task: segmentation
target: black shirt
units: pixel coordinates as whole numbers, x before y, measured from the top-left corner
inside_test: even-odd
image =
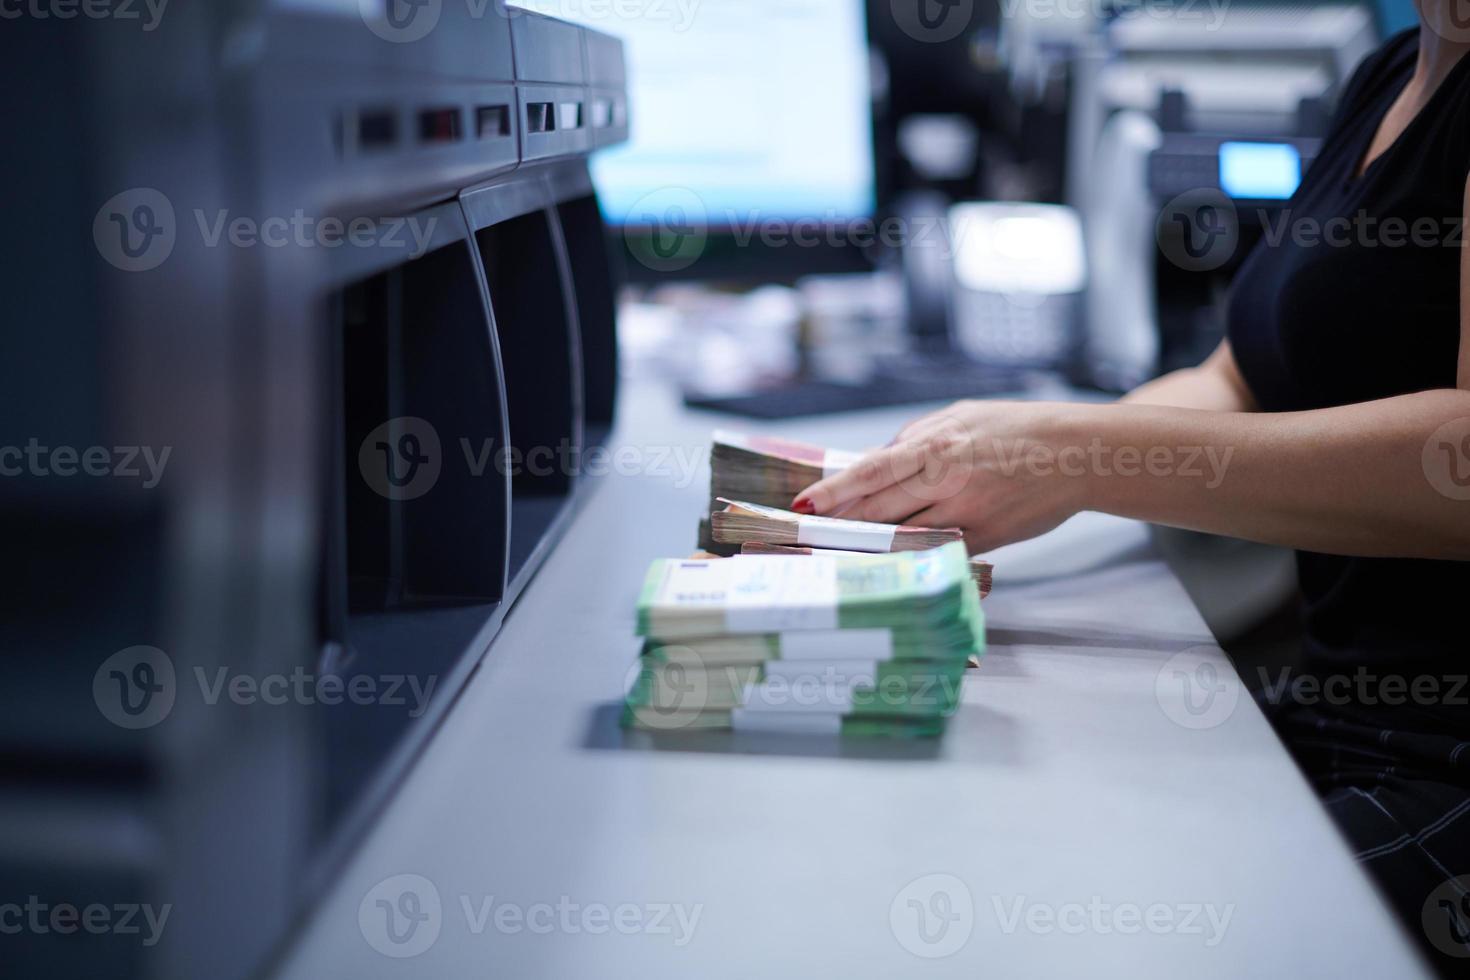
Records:
[[[1470,167],[1470,57],[1463,57],[1401,137],[1358,178],[1358,169],[1385,114],[1414,71],[1418,29],[1397,35],[1366,60],[1347,85],[1332,130],[1303,183],[1234,279],[1229,311],[1229,338],[1243,377],[1263,412],[1319,409],[1455,385],[1460,341],[1460,246],[1466,182]],[[1360,666],[1379,674],[1461,676],[1470,667],[1470,562],[1358,558],[1298,552],[1298,569],[1305,602],[1305,663],[1314,673],[1351,674]],[[1406,709],[1412,725],[1446,734],[1470,732],[1470,707],[1436,704]]]

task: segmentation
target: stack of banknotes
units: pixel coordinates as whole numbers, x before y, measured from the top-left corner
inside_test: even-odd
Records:
[[[932,550],[878,554],[742,555],[728,558],[656,560],[649,569],[638,600],[637,633],[645,640],[626,695],[622,721],[626,727],[663,731],[722,729],[913,738],[938,736],[959,703],[967,660],[984,652],[984,622],[978,589],[962,543],[953,542]]]
[[[710,505],[699,526],[699,547],[708,554],[728,556],[761,547],[870,552],[930,549],[963,537],[958,529],[887,525],[836,518],[799,515],[787,510],[794,498],[814,482],[848,469],[862,458],[862,453],[825,448],[795,441],[716,430],[712,439]],[[976,566],[977,577],[984,577],[983,594],[988,593],[991,565],[982,561]]]
[[[744,501],[718,498],[711,514],[711,530],[714,541],[719,544],[742,547],[747,544],[778,545],[875,553],[928,550],[964,538],[959,528],[940,529],[875,523],[816,516],[806,516],[777,508]]]
[[[814,548],[807,546],[790,546],[751,541],[741,544],[740,553],[746,555],[808,555],[824,553],[857,555],[863,552],[843,550]],[[978,588],[980,599],[986,598],[992,589],[994,566],[990,562],[978,557],[970,557],[969,562],[971,574]]]
[[[862,453],[830,449],[783,439],[718,430],[713,434],[711,457],[711,512],[720,509],[719,497],[779,508],[788,507],[796,495],[817,481],[846,469],[862,458]],[[715,539],[710,519],[706,517],[700,524],[699,546],[712,554],[730,555],[739,552],[739,546],[719,542]]]
[[[787,507],[798,493],[817,481],[845,470],[862,458],[862,453],[823,448],[794,441],[717,430],[713,436],[711,456],[711,498],[725,497],[773,507]]]

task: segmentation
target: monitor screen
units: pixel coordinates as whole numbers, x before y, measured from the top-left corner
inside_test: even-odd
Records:
[[[1299,151],[1291,144],[1259,142],[1223,142],[1219,148],[1219,168],[1221,189],[1230,197],[1242,199],[1279,200],[1290,199],[1301,180],[1301,159]]]
[[[876,199],[864,0],[511,0],[511,4],[576,22],[624,38],[629,73],[631,136],[629,144],[597,154],[592,169],[607,219],[616,225],[655,226],[667,218],[669,201],[678,201],[688,221],[734,231],[771,220],[822,219],[838,224],[872,215]]]

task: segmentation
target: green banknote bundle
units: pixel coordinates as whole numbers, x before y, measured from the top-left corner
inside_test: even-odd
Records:
[[[843,550],[841,549],[820,549],[807,546],[789,546],[756,542],[744,542],[740,548],[740,554],[751,555],[810,555],[825,550]],[[994,568],[993,564],[979,557],[972,556],[969,561],[972,576],[976,582],[981,600],[985,599],[993,588]]]
[[[883,662],[841,661],[783,664],[780,668],[766,665],[697,668],[683,664],[641,663],[627,703],[663,711],[726,711],[743,708],[755,711],[884,715],[889,716],[945,716],[958,707],[959,689],[965,670],[964,658],[947,662]]]
[[[815,554],[656,561],[649,570],[640,597],[637,622],[645,642],[627,693],[623,721],[626,726],[663,731],[725,729],[901,737],[937,736],[959,703],[966,662],[984,649],[984,621],[978,592],[962,544],[954,543],[929,551],[875,555]]]
[[[646,574],[637,609],[638,635],[666,639],[734,633],[764,633],[808,629],[877,627],[935,629],[961,618],[967,587],[974,588],[963,544],[955,542],[929,551],[872,555],[744,556],[728,559],[655,561]]]

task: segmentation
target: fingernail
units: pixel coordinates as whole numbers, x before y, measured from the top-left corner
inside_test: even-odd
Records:
[[[815,515],[815,508],[812,502],[809,498],[803,496],[797,498],[792,505],[791,510],[796,513],[806,515]]]

